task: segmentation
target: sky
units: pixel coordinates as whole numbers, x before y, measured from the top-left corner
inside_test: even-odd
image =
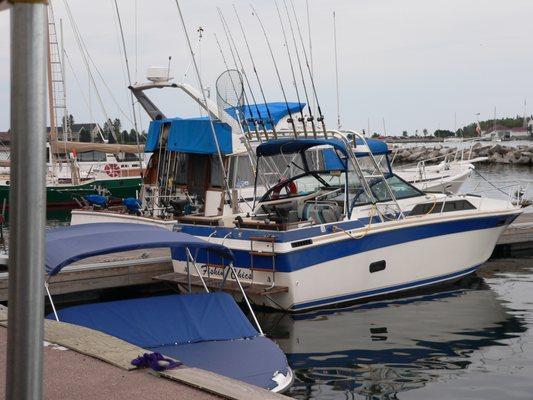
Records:
[[[533,114],[533,53],[530,49],[533,32],[533,1],[527,0],[294,0],[307,51],[311,59],[317,95],[328,127],[334,128],[337,123],[337,111],[332,13],[336,13],[340,111],[342,128],[378,132],[398,135],[405,131],[448,129],[453,130],[475,121],[477,112],[481,120],[506,116],[523,115],[525,100],[527,114]],[[90,55],[104,80],[105,85],[92,65],[99,92],[89,84],[87,68],[80,54],[66,10],[64,0],[52,0],[57,28],[62,19],[65,49],[69,61],[66,66],[66,86],[68,107],[76,122],[105,121],[106,115],[120,118],[125,129],[132,127],[131,106],[114,0],[66,0]],[[252,55],[267,101],[282,101],[283,97],[266,41],[255,16],[251,14],[250,3],[254,6],[264,25],[282,78],[282,84],[290,101],[296,100],[292,76],[274,0],[180,0],[182,11],[200,66],[202,79],[215,98],[215,79],[226,69],[215,39],[216,34],[222,46],[222,52],[232,68],[231,56],[217,12],[219,6],[229,24],[255,95],[259,98],[260,92],[233,8],[234,4],[242,21]],[[123,26],[132,82],[145,81],[147,67],[166,66],[171,55],[171,77],[198,86],[174,0],[117,0]],[[0,132],[9,129],[10,20],[8,11],[0,12]],[[160,92],[153,98],[168,116],[198,116],[198,106],[178,92]],[[297,65],[282,0],[277,0],[282,10],[293,61]],[[308,2],[312,52],[309,51],[306,4]],[[141,109],[141,128],[147,129],[149,120]],[[199,47],[197,29],[202,26],[203,36]],[[313,94],[304,63],[308,91]],[[98,92],[104,105],[99,105]],[[298,70],[295,78],[301,81]],[[300,96],[304,90],[299,84]]]

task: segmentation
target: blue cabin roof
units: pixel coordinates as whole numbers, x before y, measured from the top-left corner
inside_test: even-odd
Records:
[[[167,124],[169,128],[167,143],[167,149],[172,151],[188,153],[203,154],[217,154],[217,149],[211,127],[211,123],[207,117],[200,117],[187,119],[175,118],[168,118],[151,121],[145,146],[145,152],[152,152],[159,148],[160,135],[163,125]],[[232,145],[231,128],[228,124],[218,121],[213,121],[213,124],[220,149],[223,154],[230,154],[233,152]]]
[[[269,140],[259,145],[256,150],[257,157],[266,156],[271,156],[281,154],[290,154],[304,151],[317,146],[325,146],[329,145],[338,150],[346,156],[347,156],[347,152],[346,147],[342,141],[335,138],[325,139],[321,138],[317,139],[307,138],[309,139],[300,139],[285,138],[281,139],[275,139]]]

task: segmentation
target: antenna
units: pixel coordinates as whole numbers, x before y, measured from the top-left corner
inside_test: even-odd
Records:
[[[287,57],[289,61],[291,71],[293,80],[293,83],[295,90],[299,107],[300,116],[299,120],[302,124],[304,132],[304,136],[307,137],[307,128],[305,119],[303,113],[303,108],[301,105],[300,97],[295,75],[294,68],[290,51],[288,43],[285,29],[283,21],[280,10],[278,5],[277,0],[274,1],[279,19],[282,30],[284,41],[285,46],[287,53]]]
[[[181,23],[185,36],[194,67],[200,87],[206,109],[208,108],[208,104],[206,96],[204,91],[201,77],[196,60],[187,29],[185,23],[179,2],[179,0],[175,0],[179,15]],[[212,118],[208,111],[208,117],[219,160],[221,169],[223,173],[225,188],[227,191],[226,196],[230,197],[230,192],[226,168],[223,160],[221,151],[218,139]]]
[[[314,122],[314,119],[306,85],[300,57],[296,40],[293,26],[291,21],[291,17],[289,11],[286,0],[283,0],[284,6],[287,16],[295,50],[301,78],[307,105],[308,106],[309,114],[307,121],[311,123],[312,131],[315,138],[316,138],[317,134]],[[300,121],[305,124],[305,120]]]
[[[316,120],[321,123],[323,131],[325,137],[327,137],[327,133],[324,121],[324,117],[322,113],[320,105],[317,94],[316,87],[314,81],[313,73],[312,73],[304,43],[298,19],[295,9],[293,0],[289,0],[291,4],[291,6],[295,20],[299,36],[302,47],[303,54],[310,77],[314,98],[316,101],[319,115]]]
[[[336,89],[337,112],[337,127],[340,131],[342,125],[341,124],[340,101],[339,83],[338,68],[338,62],[337,43],[337,39],[336,18],[336,14],[334,10],[333,15],[334,38],[334,44],[335,66]]]
[[[292,114],[289,107],[286,94],[280,75],[279,71],[270,42],[263,24],[260,18],[253,5],[250,5],[252,12],[257,18],[265,38],[275,69],[276,74],[278,79],[283,96],[286,107],[289,117],[287,121],[291,124],[296,139],[298,135]]]
[[[172,57],[170,55],[168,58],[167,76],[167,80],[170,81],[170,77],[171,61]]]
[[[247,38],[246,34],[235,5],[232,5],[239,25],[242,33],[243,37],[250,59],[252,66],[260,91],[263,101],[265,105],[269,121],[271,125],[273,133],[275,139],[277,139],[277,134],[272,116],[265,97],[264,92],[257,70]]]

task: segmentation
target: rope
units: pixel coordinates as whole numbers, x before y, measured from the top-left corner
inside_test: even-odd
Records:
[[[333,227],[333,230],[339,232],[339,231],[344,233],[352,239],[357,240],[364,238],[369,232],[372,226],[372,220],[374,216],[375,216],[374,211],[379,211],[374,203],[369,211],[369,222],[361,234],[357,236],[353,235],[348,231],[336,226]]]

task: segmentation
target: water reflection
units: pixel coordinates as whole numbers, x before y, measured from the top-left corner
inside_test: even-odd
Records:
[[[500,340],[515,337],[526,330],[525,324],[506,310],[493,291],[485,288],[477,290],[460,290],[351,308],[317,312],[293,316],[275,313],[266,313],[261,316],[262,323],[269,335],[275,339],[287,355],[290,363],[295,372],[296,379],[289,395],[299,399],[347,399],[356,398],[379,399],[396,399],[398,393],[423,387],[427,383],[462,373],[470,365],[472,356],[481,349],[488,346],[501,346]]]

